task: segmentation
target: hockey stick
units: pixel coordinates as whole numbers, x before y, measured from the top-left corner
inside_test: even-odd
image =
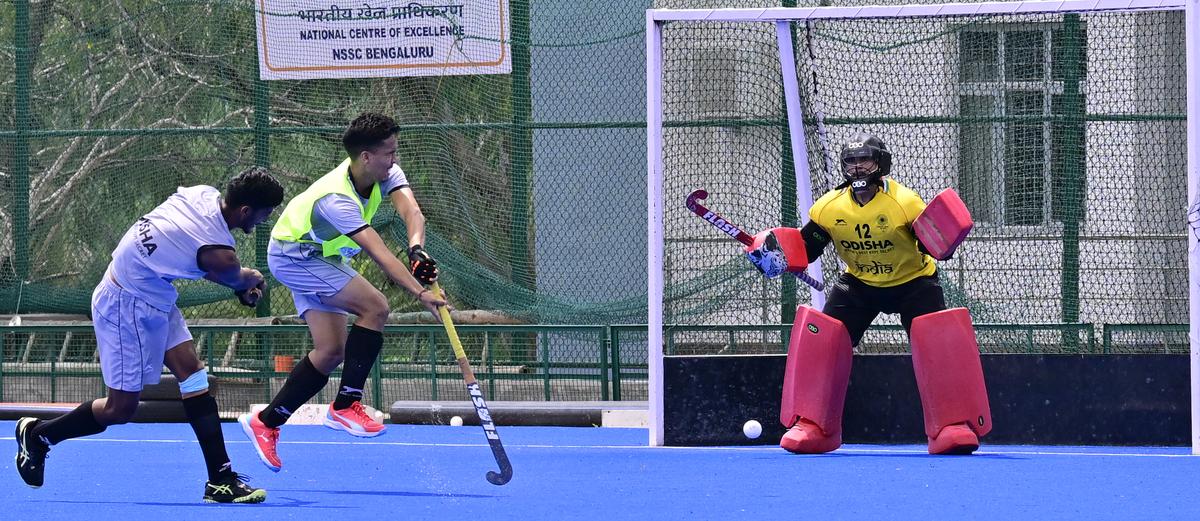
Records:
[[[512,467],[498,434],[487,406],[480,386],[474,375],[451,318],[449,310],[446,306],[441,306],[438,311],[453,348],[459,366],[462,372],[468,392],[492,451],[494,457],[500,468],[500,473],[488,470],[486,480],[495,485],[504,485],[512,479]],[[434,294],[439,298],[445,298],[439,285],[436,281],[431,288]]]
[[[705,190],[699,189],[691,193],[686,200],[686,204],[689,210],[701,217],[717,228],[734,238],[746,246],[750,246],[753,241],[753,237],[719,215],[703,206],[698,202],[707,198],[708,194]],[[795,276],[817,291],[824,291],[824,283],[815,279],[806,272],[792,272]]]

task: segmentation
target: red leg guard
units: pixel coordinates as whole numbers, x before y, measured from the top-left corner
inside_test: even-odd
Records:
[[[930,453],[942,454],[947,453],[960,454],[972,452],[978,445],[978,437],[991,431],[990,409],[983,376],[978,346],[968,311],[964,308],[955,308],[917,317],[911,327],[912,358],[924,414],[926,434],[930,440]]]
[[[829,452],[841,445],[842,416],[852,361],[852,348],[849,335],[841,322],[810,307],[800,306],[796,315],[791,335],[781,402],[780,422],[791,429],[781,442],[781,446],[792,452],[809,453]]]

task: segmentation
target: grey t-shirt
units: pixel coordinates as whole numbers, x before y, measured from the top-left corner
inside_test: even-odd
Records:
[[[340,235],[348,234],[360,230],[370,224],[364,221],[359,205],[351,198],[342,194],[330,194],[321,198],[314,204],[311,221],[314,235],[323,241],[332,239]],[[380,183],[380,190],[385,196],[393,191],[409,185],[405,174],[398,165],[393,164],[386,180]],[[363,206],[367,205],[367,199],[359,197]]]

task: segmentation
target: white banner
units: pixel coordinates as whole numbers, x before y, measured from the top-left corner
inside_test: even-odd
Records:
[[[329,0],[259,0],[256,16],[260,78],[267,80],[494,74],[511,74],[510,24],[507,0],[427,0],[419,2],[385,0],[353,5],[331,4]]]

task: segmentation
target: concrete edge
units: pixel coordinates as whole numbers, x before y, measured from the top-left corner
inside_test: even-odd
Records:
[[[645,427],[647,402],[510,402],[498,401],[488,403],[488,408],[494,422],[501,426],[518,426]],[[462,419],[464,425],[479,425],[479,420],[470,401],[397,401],[389,408],[390,423],[407,424],[448,425],[455,416]]]
[[[647,427],[647,403],[630,401],[586,402],[511,402],[500,401],[488,403],[489,411],[497,425],[508,426]],[[452,417],[459,416],[465,425],[479,425],[479,420],[470,401],[396,401],[387,409],[386,423],[401,424],[450,425]],[[72,403],[24,403],[0,402],[0,420],[16,420],[22,417],[33,417],[41,419],[51,419],[66,413],[79,405]],[[132,422],[144,423],[165,422],[187,422],[181,401],[177,400],[142,400]],[[307,404],[303,407],[312,413],[292,418],[291,424],[319,424],[319,418],[325,414],[316,404]],[[236,418],[236,414],[222,414],[222,419],[228,421]],[[310,416],[318,420],[303,421]]]
[[[177,400],[151,401],[144,400],[140,402],[132,422],[137,423],[175,423],[188,421],[181,401]],[[0,403],[0,420],[15,420],[25,417],[32,417],[40,419],[51,419],[62,415],[76,408],[79,404],[61,403]]]

